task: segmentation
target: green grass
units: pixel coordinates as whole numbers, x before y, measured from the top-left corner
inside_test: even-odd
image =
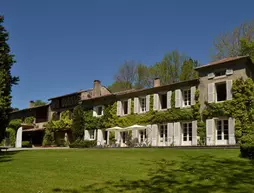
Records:
[[[246,193],[254,192],[254,163],[246,159],[239,158],[239,150],[235,149],[165,149],[146,148],[148,149],[95,149],[43,150],[15,152],[9,152],[0,154],[0,192],[9,193],[36,192],[34,193],[59,192],[73,193],[86,192],[144,192],[148,193],[181,192],[237,192]]]

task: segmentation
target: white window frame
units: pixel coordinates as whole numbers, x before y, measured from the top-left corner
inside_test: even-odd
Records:
[[[224,118],[219,118],[221,119],[215,119],[215,135],[216,145],[226,145],[228,144],[229,136],[229,123],[228,119]],[[218,139],[218,122],[221,122],[221,139]],[[225,139],[225,125],[224,121],[227,121],[227,139]]]
[[[121,115],[124,116],[128,115],[128,103],[128,99],[126,100],[122,100],[121,103],[122,103],[121,106]],[[127,104],[127,111],[125,114],[124,111],[124,105],[125,101]]]
[[[103,105],[99,105],[99,106],[97,106],[94,108],[95,112],[95,117],[100,117],[104,115],[104,106]],[[101,115],[98,114],[100,106],[102,108],[102,110],[101,113],[102,111]]]
[[[220,82],[215,82],[214,85],[215,97],[214,95],[215,99],[214,101],[217,103],[223,102],[227,100],[227,82],[226,81],[222,81]],[[225,100],[221,101],[218,101],[217,98],[217,89],[216,85],[218,85],[219,84],[225,84],[226,86],[225,87],[226,91],[225,89],[226,95],[226,96]]]
[[[182,129],[181,134],[181,139],[182,143],[180,144],[185,145],[192,145],[192,122],[183,122],[181,126]],[[187,134],[186,139],[188,140],[184,141],[184,132],[185,126],[187,130],[186,132]]]
[[[169,130],[168,125],[167,123],[164,124],[159,124],[158,131],[158,135],[159,133],[158,138],[159,138],[158,143],[159,141],[159,146],[166,146],[168,143],[168,128]]]
[[[89,134],[89,140],[95,140],[95,130],[88,130]],[[93,139],[92,137],[93,135]]]
[[[159,97],[159,101],[158,99],[159,103],[159,109],[160,111],[164,111],[167,110],[167,102],[168,104],[167,99],[167,93],[165,92],[161,93],[158,93]],[[166,108],[163,108],[162,110],[162,102],[161,98],[162,100],[162,95],[166,95]]]
[[[139,130],[139,143],[143,143],[146,142],[147,138],[147,133],[146,129],[142,130]]]
[[[147,111],[146,106],[146,97],[140,97],[139,100],[139,105],[140,103],[139,108],[139,113],[145,113]],[[142,99],[144,102],[144,107],[142,107],[143,103],[142,105]]]
[[[182,92],[182,107],[190,107],[191,105],[191,88],[187,88],[189,89],[183,89]],[[185,98],[185,92],[187,92],[187,98]],[[187,102],[187,104],[184,103]]]

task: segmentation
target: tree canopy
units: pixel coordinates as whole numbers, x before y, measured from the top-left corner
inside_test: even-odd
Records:
[[[48,104],[47,103],[41,100],[35,100],[33,103],[34,108],[35,107],[40,106]]]

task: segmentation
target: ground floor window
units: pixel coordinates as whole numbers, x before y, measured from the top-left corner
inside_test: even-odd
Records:
[[[140,130],[139,133],[140,138],[140,142],[144,142],[147,138],[147,135],[146,130]]]
[[[192,140],[192,124],[191,122],[189,123],[183,123],[182,126],[182,138],[183,142],[191,142]]]
[[[128,132],[121,132],[122,142],[124,143],[128,142],[127,141]]]
[[[91,140],[94,140],[95,139],[94,130],[88,130],[89,134]]]
[[[160,142],[167,142],[168,138],[167,134],[168,132],[167,133],[168,127],[167,129],[167,124],[161,124],[159,127],[160,138]]]
[[[217,140],[228,140],[228,120],[216,120],[216,124],[217,136]]]

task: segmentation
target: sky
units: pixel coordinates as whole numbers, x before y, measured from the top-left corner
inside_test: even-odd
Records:
[[[21,77],[18,85],[13,87],[13,93],[12,106],[20,109],[28,107],[30,100],[41,100],[48,101],[48,98],[74,92],[83,89],[92,88],[94,79],[101,80],[102,84],[106,86],[112,84],[114,75],[125,60],[133,60],[149,65],[162,60],[164,54],[176,49],[197,60],[202,64],[208,63],[210,59],[213,40],[221,33],[229,31],[240,24],[254,18],[253,10],[254,0],[214,0],[210,1],[198,0],[114,0],[45,0],[0,0],[0,14],[5,16],[4,26],[10,32],[9,44],[17,62],[13,67],[12,74]]]

